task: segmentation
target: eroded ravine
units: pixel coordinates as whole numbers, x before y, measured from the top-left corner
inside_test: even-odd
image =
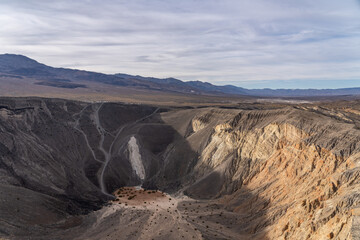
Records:
[[[110,146],[109,151],[106,151],[103,146],[105,137],[105,130],[102,126],[100,122],[99,113],[99,111],[103,105],[102,103],[96,110],[94,116],[96,127],[100,135],[100,139],[98,148],[99,148],[102,153],[103,153],[105,160],[100,170],[100,174],[99,183],[101,190],[104,194],[108,194],[104,181],[104,175],[106,168],[108,164],[111,159],[111,153],[113,144],[116,140],[117,136],[122,132],[123,127],[119,129],[116,135],[116,136]]]
[[[95,160],[101,163],[103,163],[103,161],[99,160],[96,156],[95,152],[94,151],[90,145],[88,138],[84,131],[81,128],[79,122],[85,109],[89,107],[90,106],[85,106],[80,112],[73,115],[74,118],[76,118],[74,126],[74,128],[80,132],[81,132],[84,137],[86,144],[94,159]]]

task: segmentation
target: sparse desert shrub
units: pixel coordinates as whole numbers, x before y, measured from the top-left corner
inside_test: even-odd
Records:
[[[129,200],[131,200],[137,196],[135,195],[131,195],[133,196],[129,196],[128,199]]]

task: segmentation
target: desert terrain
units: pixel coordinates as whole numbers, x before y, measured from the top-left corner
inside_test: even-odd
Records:
[[[294,1],[272,0],[245,1],[233,0],[188,0],[176,1],[156,0],[80,1],[4,0],[0,5],[0,240],[360,240],[360,1]]]
[[[328,102],[241,102],[233,106],[169,106],[138,104],[127,104],[116,102],[86,102],[62,99],[31,97],[22,98],[2,97],[0,101],[0,193],[0,236],[4,239],[359,239],[359,200],[359,138],[360,103],[356,100],[347,100]]]

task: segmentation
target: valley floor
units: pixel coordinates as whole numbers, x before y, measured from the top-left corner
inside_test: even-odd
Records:
[[[237,222],[240,218],[236,213],[225,211],[220,204],[214,201],[198,201],[185,196],[172,196],[162,192],[132,187],[124,187],[115,192],[116,199],[110,202],[110,204],[99,210],[83,218],[81,224],[67,232],[67,236],[71,237],[82,231],[82,233],[74,239],[144,239],[144,240],[153,239],[243,239],[247,238],[236,231],[236,226]]]

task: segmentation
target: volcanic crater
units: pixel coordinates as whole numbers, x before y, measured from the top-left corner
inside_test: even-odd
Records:
[[[34,98],[8,98],[2,97],[0,103],[0,236],[4,239],[359,239],[360,168],[359,164],[360,150],[359,142],[360,138],[360,105],[357,101],[329,103],[303,103],[295,104],[253,103],[226,108],[215,106],[189,107],[139,105],[110,102],[84,102],[60,99]]]

